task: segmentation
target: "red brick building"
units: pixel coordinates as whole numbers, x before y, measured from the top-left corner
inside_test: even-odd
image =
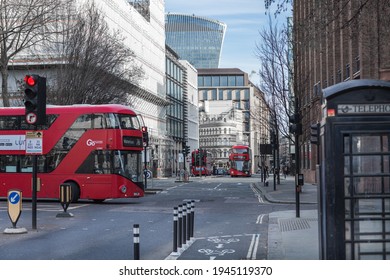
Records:
[[[294,2],[293,20],[294,24],[293,39],[294,61],[294,91],[299,100],[300,108],[303,118],[303,134],[300,138],[301,146],[301,168],[307,182],[314,182],[317,157],[316,146],[310,144],[310,124],[315,123],[321,119],[321,89],[351,79],[375,79],[390,80],[390,0],[302,0]]]

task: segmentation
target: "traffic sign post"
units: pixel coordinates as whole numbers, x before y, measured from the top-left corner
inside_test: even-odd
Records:
[[[43,150],[43,131],[26,131],[26,154],[32,155],[33,162],[32,177],[32,228],[35,229],[37,228],[37,193],[38,189],[37,184],[37,155],[42,154]]]
[[[21,214],[22,210],[22,193],[20,190],[12,189],[14,190],[9,190],[7,195],[8,207],[8,214],[13,226],[12,228],[6,228],[4,232],[5,233],[27,233],[27,230],[24,228],[17,228],[16,226]]]

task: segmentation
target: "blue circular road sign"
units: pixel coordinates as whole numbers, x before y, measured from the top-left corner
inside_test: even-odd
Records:
[[[19,192],[12,191],[14,192],[10,192],[8,198],[8,199],[11,204],[15,204],[19,203],[20,199],[20,195]]]

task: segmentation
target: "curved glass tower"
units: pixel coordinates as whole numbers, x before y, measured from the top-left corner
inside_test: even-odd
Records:
[[[218,68],[221,54],[221,50],[227,25],[218,21],[192,15],[177,14],[167,13],[165,22],[166,44],[176,52],[181,59],[189,61],[195,68]]]

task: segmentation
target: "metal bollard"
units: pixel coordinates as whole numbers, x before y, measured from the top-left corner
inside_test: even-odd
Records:
[[[191,238],[194,237],[194,229],[195,213],[195,202],[193,199],[191,202],[191,223],[192,221],[191,228]]]
[[[181,248],[182,246],[182,205],[179,205],[178,208],[178,248]]]
[[[134,252],[134,260],[140,260],[140,251],[139,240],[140,242],[139,235],[139,224],[134,224],[133,227],[133,234]]]
[[[182,205],[183,209],[183,226],[182,224],[183,228],[182,237],[183,245],[187,244],[186,243],[187,237],[186,231],[187,227],[187,208],[186,204],[184,204]]]
[[[188,242],[190,239],[192,222],[191,215],[191,202],[187,202],[187,235],[186,237]]]
[[[178,238],[177,234],[178,224],[178,207],[174,207],[173,214],[173,252],[177,252],[178,244]]]

